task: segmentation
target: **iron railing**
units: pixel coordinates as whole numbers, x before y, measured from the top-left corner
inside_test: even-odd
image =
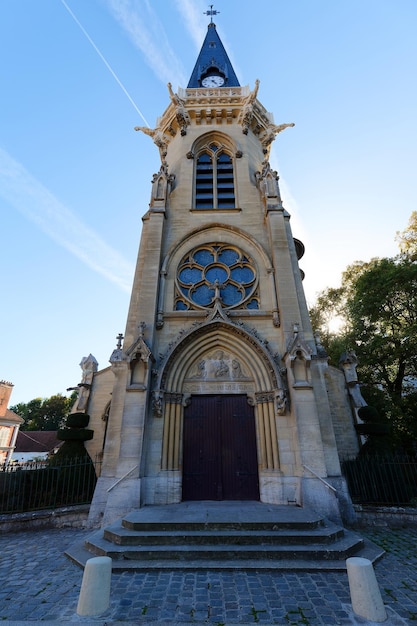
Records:
[[[18,513],[81,504],[87,504],[91,502],[97,478],[100,472],[100,462],[93,463],[89,458],[76,458],[74,459],[67,459],[60,463],[33,462],[29,463],[8,465],[0,468],[0,513]]]
[[[342,464],[342,472],[346,479],[353,503],[392,506],[417,506],[417,458],[407,456],[388,456],[384,457],[371,455],[345,460]]]

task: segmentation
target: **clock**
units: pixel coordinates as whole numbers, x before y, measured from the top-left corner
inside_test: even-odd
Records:
[[[223,77],[219,75],[209,75],[202,79],[202,86],[205,87],[219,87],[223,86],[225,81]]]

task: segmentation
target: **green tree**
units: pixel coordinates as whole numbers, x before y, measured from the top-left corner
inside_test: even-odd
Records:
[[[24,431],[48,431],[57,430],[64,425],[66,416],[67,416],[75,400],[76,394],[73,393],[70,397],[66,397],[61,394],[57,394],[47,398],[36,398],[26,403],[19,403],[9,408],[23,418],[25,422],[20,429]]]
[[[406,256],[408,256],[411,260],[416,261],[417,259],[417,211],[413,211],[409,219],[408,225],[405,230],[401,232],[397,232],[396,239],[399,245],[401,253]]]
[[[357,352],[366,371],[366,381],[381,385],[398,404],[403,394],[407,392],[408,381],[413,380],[417,375],[417,264],[406,257],[398,257],[393,259],[376,259],[370,267],[355,279],[353,292],[347,300],[347,313],[350,319],[351,331],[354,335]]]
[[[331,363],[337,366],[340,353],[347,349],[354,349],[358,357],[360,378],[368,390],[372,388],[379,389],[384,397],[384,413],[392,425],[393,438],[396,446],[411,450],[417,443],[417,264],[409,254],[402,254],[394,258],[373,259],[367,263],[357,262],[347,268],[342,277],[341,288],[326,290],[320,295],[312,312],[313,325],[321,334],[323,343],[331,358]],[[339,332],[329,332],[329,320],[336,314],[343,322]]]

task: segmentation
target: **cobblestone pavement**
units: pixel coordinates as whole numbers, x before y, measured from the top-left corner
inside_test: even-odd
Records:
[[[73,622],[83,624],[138,624],[179,625],[205,623],[215,626],[242,624],[330,625],[360,623],[352,620],[347,575],[343,573],[300,573],[200,572],[122,573],[112,574],[111,607],[99,618],[77,617],[76,610],[83,572],[62,554],[67,547],[87,534],[85,530],[56,529],[2,535],[0,539],[0,622],[11,624]],[[373,529],[362,533],[384,548],[388,554],[374,567],[383,598],[391,617],[384,624],[417,624],[417,529]]]

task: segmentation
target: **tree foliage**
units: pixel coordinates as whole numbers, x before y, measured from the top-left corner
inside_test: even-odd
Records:
[[[376,259],[373,265],[357,277],[354,284],[354,291],[346,301],[347,311],[350,321],[350,330],[353,335],[358,356],[366,369],[367,381],[380,385],[399,401],[406,390],[407,380],[417,376],[417,264],[407,258],[400,257],[395,259]]]
[[[408,227],[398,238],[402,253],[393,258],[375,258],[367,262],[358,261],[347,267],[343,274],[340,288],[328,288],[320,294],[311,312],[313,328],[320,333],[321,341],[329,355],[331,364],[337,366],[341,353],[346,350],[355,350],[359,364],[358,371],[363,388],[363,394],[370,404],[377,402],[379,413],[392,424],[393,439],[397,448],[406,448],[410,451],[417,446],[417,212],[413,212]],[[331,324],[334,317],[340,320],[339,329],[333,330]]]
[[[416,262],[417,258],[417,211],[413,211],[409,219],[406,229],[401,232],[397,232],[396,239],[399,245],[401,253]]]
[[[9,408],[25,420],[20,429],[24,431],[51,431],[56,430],[64,425],[66,418],[75,400],[74,393],[70,397],[66,397],[61,394],[57,394],[47,398],[36,398],[26,403],[19,403]]]

